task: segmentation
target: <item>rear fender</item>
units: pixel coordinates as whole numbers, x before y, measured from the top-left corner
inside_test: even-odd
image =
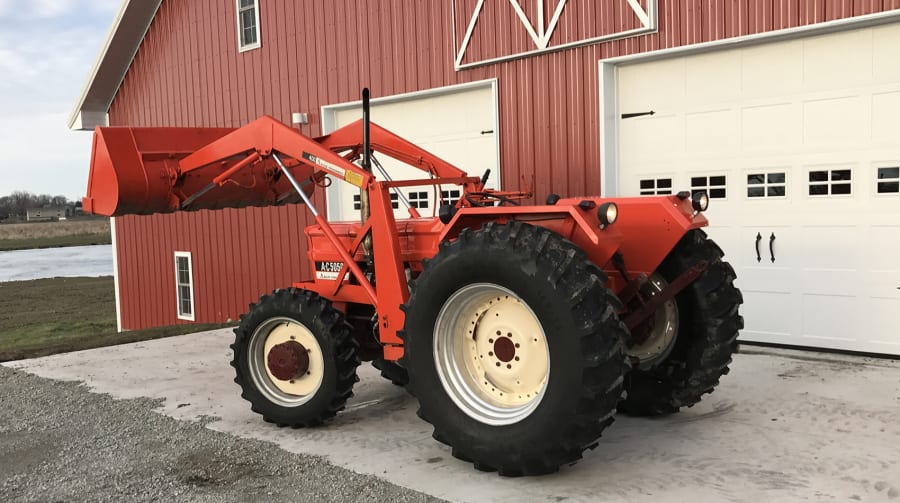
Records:
[[[577,205],[584,199],[580,199],[554,205],[529,206],[471,207],[461,208],[447,225],[440,237],[440,241],[455,239],[464,228],[476,229],[489,222],[505,223],[512,220],[546,228],[560,235],[576,244],[588,254],[590,260],[598,264],[609,262],[615,252],[620,248],[624,236],[613,225],[601,230],[595,209],[583,209]]]
[[[619,206],[619,218],[614,225],[625,237],[619,249],[630,275],[641,273],[650,274],[656,271],[683,236],[691,230],[708,226],[708,221],[702,213],[696,213],[692,208],[690,198],[683,200],[676,196],[650,197],[619,198],[612,199]],[[604,262],[601,268],[611,277],[611,288],[618,293],[625,285],[625,281],[610,262]]]
[[[688,231],[708,225],[707,219],[701,214],[694,212],[689,199],[683,200],[675,196],[656,197],[612,198],[574,198],[560,199],[556,205],[461,208],[445,228],[439,239],[455,239],[464,228],[477,229],[489,221],[505,222],[515,220],[546,228],[559,234],[582,248],[591,260],[607,273],[610,278],[609,286],[615,293],[625,287],[625,282],[610,261],[616,252],[621,253],[630,274],[653,273],[680,240]],[[615,202],[619,209],[617,222],[601,230],[596,208],[609,201]]]

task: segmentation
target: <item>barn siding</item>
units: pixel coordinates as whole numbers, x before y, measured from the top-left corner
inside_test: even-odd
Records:
[[[261,0],[261,49],[238,53],[234,0],[164,0],[110,108],[110,125],[239,127],[265,113],[289,124],[292,111],[308,112],[312,123],[301,130],[312,137],[321,134],[320,106],[356,100],[362,87],[369,86],[376,97],[493,78],[499,82],[501,170],[506,189],[520,188],[523,177],[541,201],[552,191],[564,196],[599,191],[599,104],[597,61],[605,58],[729,38],[900,8],[900,0],[659,0],[659,26],[656,33],[459,71],[455,71],[451,4],[450,0],[332,1]],[[132,329],[176,323],[173,250],[193,253],[196,320],[204,323],[234,319],[260,294],[310,276],[302,229],[311,222],[303,206],[121,217],[117,218],[122,327]],[[565,17],[553,39],[567,40],[587,31],[592,23],[602,23],[605,33],[637,26],[624,1],[599,3],[599,14],[579,7],[577,16]],[[510,48],[528,48],[529,40],[516,21],[498,22],[493,29],[478,32],[466,60],[474,60]],[[456,27],[461,39],[467,23],[466,14],[459,14]],[[324,206],[324,196],[317,194],[317,205]],[[463,9],[474,1],[460,0]]]

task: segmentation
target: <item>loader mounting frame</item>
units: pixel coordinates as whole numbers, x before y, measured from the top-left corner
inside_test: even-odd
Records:
[[[477,228],[489,221],[502,223],[514,220],[544,227],[577,244],[609,277],[608,286],[614,293],[630,295],[634,286],[628,276],[618,277],[614,255],[626,255],[633,274],[639,275],[653,272],[686,231],[706,225],[706,220],[684,196],[606,199],[598,197],[554,198],[552,204],[519,205],[533,195],[528,191],[500,191],[485,188],[486,177],[475,177],[410,142],[369,121],[367,112],[364,118],[317,139],[310,138],[266,115],[238,129],[140,128],[97,128],[88,194],[84,201],[85,210],[108,215],[154,213],[249,205],[267,205],[301,202],[307,205],[316,223],[306,229],[310,263],[329,262],[338,272],[292,285],[318,293],[344,309],[353,304],[373,305],[384,359],[393,362],[403,357],[403,342],[397,334],[404,328],[405,315],[402,309],[410,295],[408,279],[421,272],[423,261],[433,257],[441,242],[454,240],[464,228]],[[395,219],[390,193],[404,187],[458,185],[463,196],[440,217],[422,217],[416,208],[408,206],[410,219]],[[316,205],[316,188],[324,185],[327,177],[359,188],[369,213],[359,222],[330,222]],[[636,311],[623,313],[630,327],[636,326],[703,272],[698,270],[688,273]],[[409,180],[378,180],[370,170],[373,166],[382,169],[373,154],[383,154],[423,172],[423,179]],[[616,225],[604,225],[595,209],[610,201],[615,201],[622,215]],[[642,246],[636,235],[654,235],[654,247]],[[177,145],[166,150],[159,145]]]

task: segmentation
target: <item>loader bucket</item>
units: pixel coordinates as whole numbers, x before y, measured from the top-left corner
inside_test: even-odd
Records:
[[[296,202],[299,198],[285,178],[280,176],[277,166],[269,159],[258,158],[235,172],[229,174],[228,169],[247,159],[253,150],[238,151],[204,165],[183,166],[181,160],[237,130],[225,128],[158,128],[98,127],[94,133],[91,165],[86,196],[83,200],[83,210],[87,213],[114,216],[133,214],[141,215],[188,210],[234,208],[249,206],[266,206],[287,202]],[[291,173],[298,179],[308,179],[313,171],[304,165],[289,164]],[[310,194],[314,187],[310,185],[303,189]]]

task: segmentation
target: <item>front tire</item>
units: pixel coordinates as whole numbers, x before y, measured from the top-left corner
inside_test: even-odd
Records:
[[[263,296],[241,319],[240,325],[234,330],[235,342],[231,347],[234,353],[235,382],[242,388],[241,396],[250,402],[252,410],[262,415],[265,420],[281,426],[302,427],[319,425],[343,409],[358,379],[356,371],[359,364],[357,341],[351,337],[351,326],[345,322],[343,314],[332,307],[330,302],[313,292],[291,288]]]
[[[741,292],[734,286],[735,273],[731,265],[723,260],[723,251],[701,230],[692,230],[684,236],[659,268],[659,274],[669,282],[700,261],[707,261],[708,267],[698,278],[675,297],[676,303],[677,333],[669,354],[648,368],[633,368],[625,380],[626,398],[619,407],[622,412],[635,416],[649,416],[676,413],[683,407],[690,407],[699,402],[704,394],[711,393],[718,384],[721,377],[729,372],[729,365],[738,346],[737,339],[739,330],[743,328],[743,320],[738,311],[742,300]]]
[[[505,224],[488,223],[477,231],[463,230],[453,243],[443,243],[437,256],[426,264],[423,272],[415,282],[406,312],[404,364],[411,376],[407,389],[419,400],[419,415],[434,426],[434,438],[452,447],[452,454],[482,470],[496,470],[505,476],[534,475],[556,472],[561,465],[576,462],[587,448],[592,448],[603,431],[612,421],[622,390],[623,375],[627,367],[622,344],[627,330],[617,317],[618,301],[605,286],[606,277],[577,246],[547,229],[513,221]]]

